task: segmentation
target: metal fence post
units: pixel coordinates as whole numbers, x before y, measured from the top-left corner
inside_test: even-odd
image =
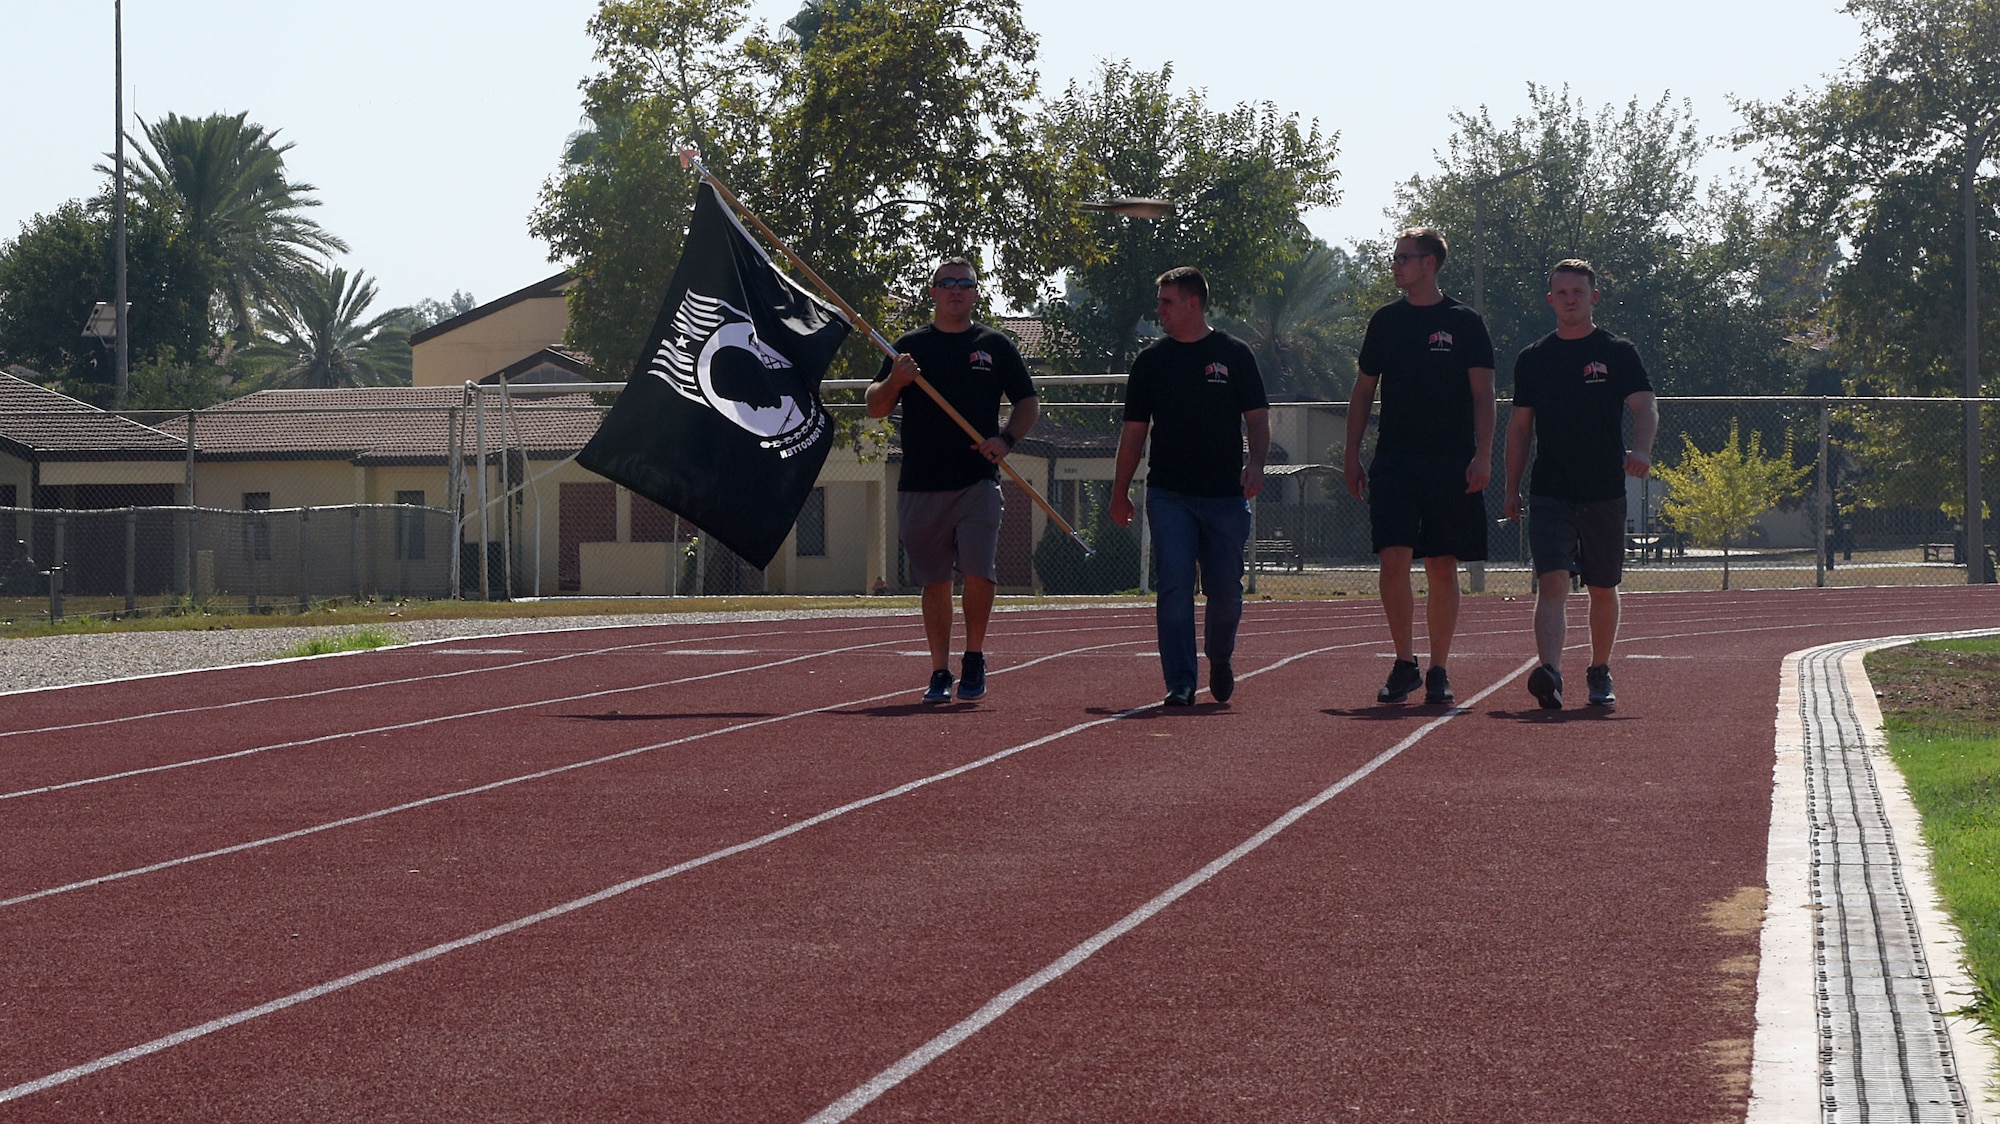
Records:
[[[462,572],[462,546],[464,521],[462,496],[463,486],[462,416],[460,406],[452,406],[448,412],[446,461],[447,469],[447,487],[446,508],[451,515],[451,543],[448,563],[449,599],[461,599],[463,595]]]
[[[488,473],[485,408],[485,395],[476,390],[475,408],[478,476],[477,497],[479,508],[479,542],[478,553],[480,594],[482,601],[491,600],[489,551],[490,533],[488,499]]]
[[[1826,399],[1822,398],[1819,407],[1816,506],[1817,513],[1815,538],[1816,558],[1816,586],[1825,587],[1826,573],[1830,560],[1828,536],[1828,522],[1830,510],[1829,451],[1830,407]]]
[[[302,507],[299,512],[297,537],[298,549],[298,606],[301,615],[309,610],[309,522],[310,508]]]
[[[351,571],[354,593],[357,601],[365,599],[366,589],[360,549],[362,507],[356,505],[350,508],[350,521],[349,536]]]
[[[54,555],[49,573],[50,579],[50,609],[52,622],[61,620],[64,613],[64,586],[63,579],[66,560],[66,545],[65,540],[66,516],[58,513],[54,518]]]
[[[1249,515],[1249,536],[1245,546],[1248,556],[1248,576],[1246,592],[1252,594],[1257,592],[1258,557],[1257,552],[1257,501],[1252,497],[1246,501]]]
[[[134,612],[136,607],[136,552],[138,515],[136,509],[128,508],[125,515],[125,561],[124,584],[124,610],[128,613]]]

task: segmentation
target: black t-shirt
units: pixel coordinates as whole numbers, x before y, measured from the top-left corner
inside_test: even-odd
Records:
[[[1634,344],[1600,328],[1580,339],[1564,339],[1552,332],[1524,349],[1516,360],[1513,405],[1533,409],[1536,453],[1529,493],[1577,503],[1615,499],[1625,496],[1623,416],[1628,395],[1653,390]]]
[[[945,332],[930,324],[909,332],[894,343],[895,351],[912,355],[926,380],[983,436],[990,437],[1000,432],[999,403],[1003,393],[1011,404],[1037,394],[1024,362],[1010,339],[995,329],[975,324],[965,332]],[[912,384],[899,393],[903,414],[900,431],[903,459],[898,491],[953,491],[998,478],[998,467],[977,452],[973,441],[924,391]],[[887,379],[894,360],[886,356],[875,382]]]
[[[1472,393],[1468,370],[1494,367],[1494,349],[1482,318],[1469,307],[1447,296],[1438,304],[1415,306],[1403,298],[1379,309],[1371,316],[1357,362],[1361,372],[1378,379],[1381,405],[1377,452],[1470,459],[1475,451]]]
[[[1220,330],[1213,330],[1199,341],[1186,343],[1164,337],[1147,346],[1134,358],[1126,386],[1124,420],[1151,424],[1148,485],[1196,497],[1241,497],[1243,460],[1242,414],[1269,406],[1254,355],[1245,343]]]

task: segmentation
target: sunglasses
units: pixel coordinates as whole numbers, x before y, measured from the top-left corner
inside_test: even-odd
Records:
[[[938,278],[933,281],[932,287],[937,289],[948,290],[956,289],[961,290],[972,290],[977,288],[977,281],[972,278]]]

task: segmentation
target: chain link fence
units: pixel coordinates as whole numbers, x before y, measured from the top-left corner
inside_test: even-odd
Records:
[[[676,516],[572,463],[616,395],[615,385],[527,389],[496,387],[264,392],[196,413],[101,415],[97,433],[77,411],[0,419],[0,614],[11,621],[84,614],[294,610],[335,599],[912,593],[894,519],[900,460],[892,423],[868,420],[858,401],[830,403],[841,436],[783,552],[766,571],[753,568]],[[1667,469],[1737,442],[1796,477],[1783,500],[1747,516],[1729,535],[1702,534],[1676,513],[1673,493],[1660,478],[1628,480],[1626,588],[1644,590],[1964,583],[1975,565],[1963,529],[1963,405],[1952,399],[1663,399],[1655,463]],[[1087,555],[1023,489],[1008,479],[999,563],[1002,592],[1062,596],[1145,592],[1150,581],[1142,486],[1133,495],[1141,517],[1122,528],[1108,514],[1121,419],[1118,387],[1046,379],[1041,421],[1008,463],[1095,552]],[[1272,407],[1273,450],[1248,552],[1250,586],[1259,596],[1312,598],[1375,593],[1366,506],[1347,493],[1342,470],[1348,408],[1342,403],[1292,403]],[[1488,561],[1462,579],[1471,592],[1532,593],[1524,526],[1502,519],[1506,403],[1496,426]],[[1985,405],[1983,428],[1995,432],[2000,405]]]

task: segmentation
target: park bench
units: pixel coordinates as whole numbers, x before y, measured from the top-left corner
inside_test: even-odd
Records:
[[[1934,562],[1957,561],[1961,552],[1955,543],[1948,542],[1929,542],[1921,544],[1923,562]]]

